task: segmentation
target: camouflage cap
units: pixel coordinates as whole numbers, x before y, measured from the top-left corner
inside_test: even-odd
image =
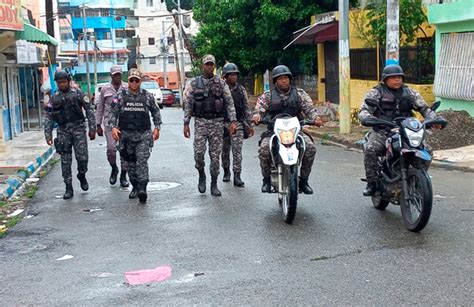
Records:
[[[138,69],[134,68],[133,68],[129,70],[128,75],[128,80],[130,80],[132,78],[136,78],[140,80],[142,79],[141,73]]]
[[[214,64],[215,64],[215,57],[213,55],[209,54],[205,55],[203,58],[203,62],[202,60],[203,64],[205,64],[211,62]]]
[[[115,65],[110,68],[110,73],[111,75],[118,74],[122,74],[122,67],[117,65]]]

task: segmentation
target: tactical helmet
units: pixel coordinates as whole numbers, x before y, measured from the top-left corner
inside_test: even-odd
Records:
[[[71,81],[71,77],[69,73],[67,71],[63,70],[59,70],[55,72],[54,79],[55,81],[63,79],[65,79],[69,81]]]
[[[286,75],[287,75],[291,81],[292,77],[293,79],[293,76],[290,70],[287,66],[283,65],[279,65],[272,69],[272,79],[274,84],[279,76]]]
[[[229,74],[232,73],[240,73],[240,72],[236,64],[232,63],[228,63],[224,65],[222,69],[222,76],[225,77]]]
[[[394,64],[390,65],[388,65],[383,69],[382,76],[382,81],[385,81],[386,78],[392,76],[402,76],[403,79],[405,76],[402,68],[401,67],[401,66]]]

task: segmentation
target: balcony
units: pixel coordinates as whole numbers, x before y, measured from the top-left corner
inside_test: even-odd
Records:
[[[120,20],[116,20],[115,17],[86,17],[86,25],[88,29],[92,28],[97,29],[125,29],[126,27],[125,17],[116,17]],[[84,28],[83,19],[79,17],[72,17],[72,30],[80,29],[82,30]]]
[[[118,50],[127,48],[127,39],[117,38],[114,43],[110,40],[97,40],[97,47],[101,50]],[[60,51],[67,53],[74,52],[76,53],[78,49],[78,41],[69,40],[67,41],[61,41],[60,47]],[[82,39],[80,43],[81,44],[80,48],[81,52],[85,50],[85,43]],[[91,51],[94,47],[93,42],[88,41],[88,50]]]
[[[112,61],[108,61],[104,62],[97,62],[97,72],[98,74],[105,73],[109,74],[110,72],[110,68],[114,65]],[[80,66],[75,66],[74,69],[76,74],[85,74],[86,72],[86,66],[87,65],[83,64]],[[90,58],[89,67],[89,72],[92,78],[92,76],[94,72],[94,65],[91,59]],[[121,65],[123,71],[127,71],[127,61]]]

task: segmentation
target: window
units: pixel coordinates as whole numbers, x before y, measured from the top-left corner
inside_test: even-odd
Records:
[[[175,59],[174,56],[168,56],[168,63],[170,64],[174,64],[175,63]]]
[[[148,37],[148,45],[155,45],[155,38],[154,37],[150,37],[149,39]]]
[[[149,7],[153,7],[154,5],[153,4],[153,0],[146,0],[146,6]]]
[[[149,58],[149,63],[152,64],[156,64],[156,57],[153,57]]]

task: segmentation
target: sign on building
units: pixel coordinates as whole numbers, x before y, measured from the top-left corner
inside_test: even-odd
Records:
[[[9,30],[14,30],[19,31],[23,30],[23,21],[21,17],[21,0],[2,0],[0,3],[0,29]]]
[[[39,62],[38,59],[38,53],[36,45],[33,43],[28,42],[24,40],[17,40],[16,42],[17,58],[17,63],[20,64],[34,64]]]

